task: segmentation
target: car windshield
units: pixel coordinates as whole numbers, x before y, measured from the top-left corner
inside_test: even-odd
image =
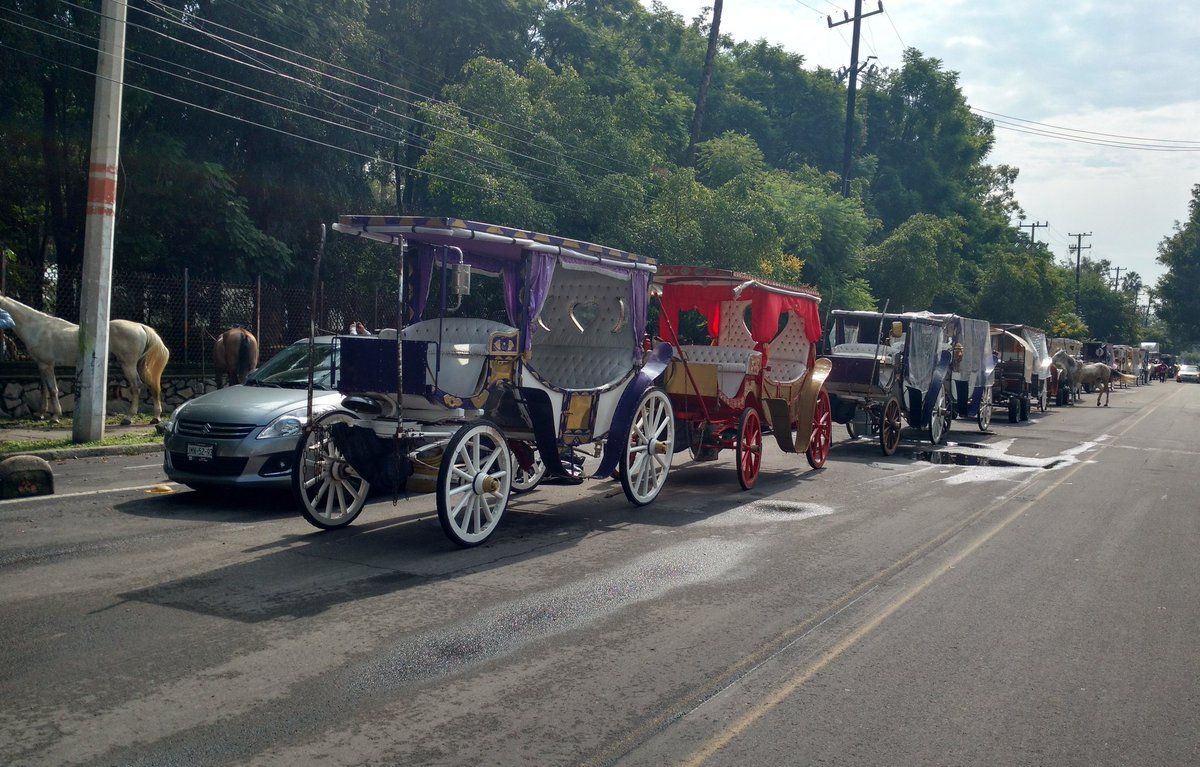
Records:
[[[246,383],[251,386],[263,386],[287,388],[306,388],[308,380],[308,340],[293,344],[284,349],[249,376]],[[330,389],[330,364],[333,354],[332,344],[327,341],[317,341],[314,346],[314,388],[326,390]]]

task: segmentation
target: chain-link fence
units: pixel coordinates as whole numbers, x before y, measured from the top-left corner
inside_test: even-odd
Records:
[[[260,278],[250,283],[218,282],[192,279],[186,267],[175,273],[113,272],[111,317],[139,321],[154,328],[171,351],[170,368],[211,368],[214,340],[226,329],[239,325],[252,331],[260,342],[260,364],[292,342],[308,336],[311,293],[308,287],[280,287]],[[316,325],[324,332],[345,332],[352,322],[361,322],[370,329],[394,326],[396,314],[395,293],[377,285],[328,287],[325,282],[318,283],[316,295]],[[77,323],[81,277],[79,269],[62,269],[52,264],[43,271],[11,264],[0,277],[0,288],[6,295],[49,314]]]

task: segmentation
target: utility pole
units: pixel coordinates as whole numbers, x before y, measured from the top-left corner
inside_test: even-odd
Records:
[[[1068,233],[1070,237],[1076,237],[1076,245],[1071,246],[1071,251],[1075,253],[1076,257],[1076,262],[1075,279],[1076,283],[1075,298],[1075,306],[1076,312],[1078,315],[1080,304],[1080,288],[1081,254],[1083,249],[1090,249],[1092,245],[1082,246],[1082,237],[1091,237],[1093,233],[1087,233]]]
[[[1018,224],[1019,228],[1030,228],[1031,230],[1030,236],[1031,240],[1031,248],[1036,242],[1036,230],[1039,228],[1045,228],[1049,226],[1048,222],[1044,222],[1040,223],[1035,221],[1035,222],[1028,224]]]
[[[104,434],[109,346],[109,326],[113,241],[114,236],[126,26],[127,3],[122,0],[102,0],[89,171],[80,308],[79,354],[76,370],[76,391],[72,438],[75,443],[101,440]]]
[[[1115,269],[1115,275],[1113,287],[1114,292],[1119,290],[1119,282],[1120,272],[1122,271],[1122,267],[1117,266]]]
[[[878,9],[865,14],[862,13],[862,0],[855,0],[854,15],[852,18],[843,10],[844,20],[834,23],[831,16],[827,16],[827,22],[830,29],[849,23],[853,23],[852,32],[851,61],[848,71],[849,79],[841,181],[841,193],[843,197],[849,197],[855,106],[858,76],[860,72],[858,63],[861,20],[871,16],[883,13],[882,1],[878,0]]]

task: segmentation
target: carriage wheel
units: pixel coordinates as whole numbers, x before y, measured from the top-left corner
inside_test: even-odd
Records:
[[[297,449],[293,463],[292,478],[293,495],[300,504],[303,515],[308,522],[321,529],[335,529],[350,524],[360,513],[369,495],[370,485],[347,462],[334,443],[329,427],[335,423],[351,423],[354,419],[345,413],[335,412],[317,420],[306,432]]]
[[[498,427],[487,421],[478,421],[461,426],[449,440],[440,464],[437,485],[437,504],[439,521],[446,535],[459,546],[469,547],[481,544],[496,530],[506,508],[512,484],[512,453]]]
[[[638,506],[646,505],[654,500],[664,485],[671,465],[674,451],[674,423],[673,410],[665,392],[658,388],[650,388],[642,396],[637,405],[627,446],[621,457],[619,474],[624,492],[630,502]]]
[[[1017,423],[1019,418],[1019,404],[1018,397],[1010,395],[1007,402],[1008,412],[1008,419],[1009,423]]]
[[[830,403],[828,395],[825,391],[821,390],[814,409],[812,431],[809,447],[806,452],[806,458],[810,466],[814,469],[821,469],[825,463],[829,453],[832,441],[832,416]]]
[[[749,490],[754,486],[761,467],[762,455],[762,433],[760,416],[753,407],[747,407],[742,412],[739,421],[736,449],[736,465],[739,483],[743,489]]]
[[[845,425],[848,436],[850,440],[856,440],[859,436],[856,425],[854,421],[848,421]]]
[[[1047,411],[1049,404],[1047,387],[1043,385],[1040,391],[1038,402],[1038,408],[1039,412],[1044,413]]]
[[[950,426],[950,420],[945,407],[945,387],[939,391],[931,412],[929,431],[930,440],[932,444],[939,445],[944,443]]]
[[[537,487],[545,475],[545,464],[536,449],[532,447],[533,455],[533,460],[529,469],[522,468],[514,457],[511,462],[513,467],[514,475],[511,489],[513,494],[519,494],[527,492]]]
[[[899,400],[893,397],[888,399],[884,407],[879,427],[879,440],[882,453],[886,456],[890,456],[894,454],[899,444],[902,425],[901,418],[901,409]]]
[[[983,432],[987,432],[990,426],[993,409],[990,391],[983,395],[979,408],[977,419],[979,429]]]
[[[1031,407],[1031,402],[1030,398],[1027,394],[1020,397],[1019,418],[1020,421],[1028,421]]]

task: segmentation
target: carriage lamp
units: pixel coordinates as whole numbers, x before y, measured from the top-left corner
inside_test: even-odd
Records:
[[[953,368],[957,371],[964,357],[964,345],[960,342],[956,342],[952,347]]]
[[[891,325],[891,329],[890,333],[892,337],[898,339],[902,337],[904,333],[902,321],[893,321]]]
[[[471,277],[471,265],[460,261],[459,263],[450,265],[453,279],[453,291],[456,296],[461,297],[470,295]]]

